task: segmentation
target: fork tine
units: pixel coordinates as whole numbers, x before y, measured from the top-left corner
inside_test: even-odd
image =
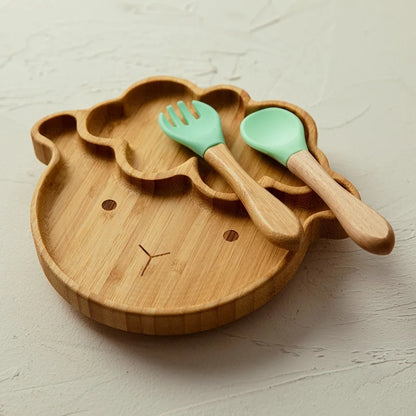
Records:
[[[183,124],[181,120],[174,110],[172,106],[170,104],[168,107],[167,105],[167,110],[170,117],[174,126],[179,126],[182,124]]]
[[[164,113],[160,113],[159,116],[158,121],[160,126],[165,134],[171,134],[173,128],[174,128],[170,122],[168,120]]]
[[[178,101],[177,104],[180,111],[183,117],[187,124],[189,124],[195,119],[193,115],[183,101]]]

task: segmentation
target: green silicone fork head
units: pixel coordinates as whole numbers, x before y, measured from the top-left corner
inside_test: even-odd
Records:
[[[192,103],[198,115],[196,119],[183,102],[179,101],[177,105],[186,123],[183,123],[174,110],[172,106],[168,106],[167,110],[173,124],[171,124],[163,113],[160,113],[158,121],[160,126],[164,133],[174,140],[184,145],[192,150],[200,156],[203,157],[207,149],[221,143],[225,143],[222,130],[220,117],[214,108],[205,103],[193,100]]]
[[[273,107],[260,110],[251,114],[244,119],[240,126],[240,131],[243,138],[250,146],[257,150],[270,156],[286,166],[288,160],[291,155],[302,150],[307,150],[307,146],[305,140],[303,124],[295,114],[287,110],[280,108]]]

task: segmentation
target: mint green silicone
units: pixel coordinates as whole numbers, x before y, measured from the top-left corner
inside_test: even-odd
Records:
[[[302,150],[307,150],[303,125],[300,119],[293,113],[287,110],[280,108],[272,107],[260,110],[251,114],[244,119],[240,126],[240,131],[242,136],[246,143],[255,149],[270,156],[278,161],[285,166],[290,156]]]
[[[173,124],[171,124],[163,113],[160,113],[158,121],[160,126],[164,133],[177,142],[184,145],[202,157],[203,157],[207,149],[221,143],[225,143],[222,130],[220,117],[214,108],[205,103],[193,100],[192,103],[199,117],[196,119],[181,100],[177,104],[179,109],[186,123],[183,123],[174,110],[172,106],[168,106],[167,110]]]

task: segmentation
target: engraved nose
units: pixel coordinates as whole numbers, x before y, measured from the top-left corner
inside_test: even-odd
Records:
[[[152,259],[154,258],[163,256],[171,254],[169,253],[171,252],[166,252],[153,255],[148,252],[143,246],[144,245],[139,244],[139,246],[145,253],[148,257],[148,259],[145,265],[142,270],[140,275],[143,276],[145,272],[148,268]]]

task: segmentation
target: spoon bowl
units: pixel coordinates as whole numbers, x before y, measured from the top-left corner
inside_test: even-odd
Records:
[[[243,138],[250,146],[257,150],[270,156],[278,161],[285,166],[290,156],[295,152],[308,149],[306,144],[303,124],[299,118],[293,113],[287,110],[280,108],[271,107],[252,113],[244,119],[240,126],[240,131]]]

